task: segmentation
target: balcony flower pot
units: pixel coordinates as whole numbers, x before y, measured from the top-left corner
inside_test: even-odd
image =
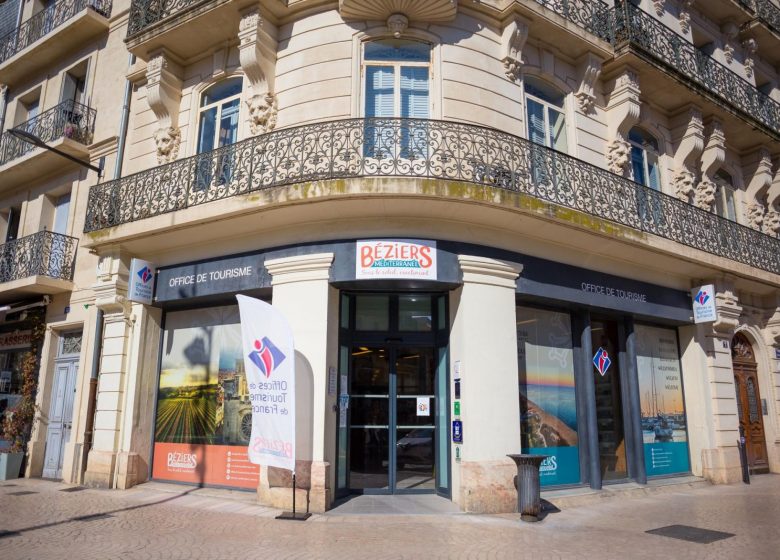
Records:
[[[73,138],[77,130],[74,124],[69,122],[64,125],[63,130],[63,136],[67,138]]]
[[[24,452],[0,452],[0,480],[4,481],[19,478],[20,476],[21,467],[24,456]]]

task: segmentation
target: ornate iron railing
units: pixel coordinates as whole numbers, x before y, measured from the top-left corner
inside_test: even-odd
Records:
[[[740,4],[757,17],[763,23],[777,32],[780,32],[780,8],[769,0],[737,0]]]
[[[96,110],[80,103],[71,100],[63,102],[52,108],[13,128],[31,133],[45,142],[50,142],[65,137],[87,145],[91,142],[95,124]],[[35,149],[34,145],[11,135],[7,130],[0,138],[0,165],[3,165]]]
[[[59,0],[55,3],[34,15],[11,32],[0,38],[0,63],[4,62],[20,51],[29,46],[72,18],[83,10],[89,8],[106,17],[110,17],[112,6],[112,0]]]
[[[629,2],[618,1],[615,8],[615,37],[614,46],[617,50],[623,45],[629,45],[633,49],[637,49],[664,66],[692,81],[703,89],[718,97],[725,103],[737,111],[745,118],[770,131],[775,136],[780,138],[780,104],[761,92],[753,85],[708,55],[695,48],[691,43]]]
[[[610,7],[600,0],[534,0],[539,4],[547,8],[604,40],[610,42],[612,35],[612,15]]]
[[[139,33],[154,24],[172,15],[185,10],[193,6],[201,3],[206,0],[132,0],[130,10],[127,36],[130,37]]]
[[[367,118],[333,121],[274,131],[205,153],[91,187],[84,231],[91,232],[215,201],[296,183],[358,177],[416,177],[468,182],[516,192],[576,210],[775,273],[780,273],[780,240],[741,225],[567,155],[503,132],[473,125],[445,121]]]
[[[34,276],[47,276],[53,278],[72,281],[78,244],[79,239],[50,231],[41,231],[0,245],[0,282],[8,282]]]

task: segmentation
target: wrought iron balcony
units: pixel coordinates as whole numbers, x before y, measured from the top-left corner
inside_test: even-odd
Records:
[[[107,18],[111,16],[112,0],[59,0],[55,3],[34,15],[15,29],[0,39],[0,63],[4,62],[27,47],[31,45],[71,19],[83,10],[91,9]]]
[[[502,189],[573,209],[764,270],[780,274],[780,240],[731,221],[567,155],[493,129],[446,121],[368,118],[333,121],[274,131],[205,153],[91,187],[84,231],[90,232],[189,208],[205,203],[297,183],[360,177],[411,177],[466,182]]]
[[[45,276],[57,279],[72,281],[73,277],[78,242],[76,238],[45,230],[0,245],[0,283],[9,282],[35,276]]]
[[[738,0],[738,2],[746,8],[758,18],[763,23],[768,27],[774,30],[775,32],[780,33],[780,8],[769,0]]]
[[[612,37],[612,13],[610,7],[600,0],[534,0],[539,4],[553,11],[559,15],[609,43]]]
[[[96,110],[74,101],[66,101],[13,128],[33,134],[45,142],[50,142],[62,138],[68,138],[83,144],[90,144],[94,130]],[[15,137],[5,131],[0,138],[0,166],[22,156],[36,148],[31,144]]]
[[[628,46],[653,59],[656,63],[694,83],[698,87],[709,92],[763,130],[780,140],[780,104],[761,92],[753,85],[708,55],[695,48],[691,43],[629,2],[616,2],[615,13],[615,35],[614,46],[617,52],[622,46]]]
[[[127,36],[131,37],[143,31],[152,25],[165,19],[172,15],[185,10],[192,6],[199,4],[201,0],[132,0],[130,10]]]

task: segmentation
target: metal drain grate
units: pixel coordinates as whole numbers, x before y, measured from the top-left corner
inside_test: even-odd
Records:
[[[86,489],[86,488],[78,486],[74,486],[74,487],[65,488],[60,490],[62,492],[76,492],[81,491]]]
[[[696,543],[706,544],[736,536],[734,534],[683,525],[672,525],[646,531],[646,533],[658,535]]]
[[[17,491],[13,492],[9,492],[7,495],[21,496],[26,495],[38,494],[38,492],[30,491]]]

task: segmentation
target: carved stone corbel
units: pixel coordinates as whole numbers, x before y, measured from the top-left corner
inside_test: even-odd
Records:
[[[95,305],[107,314],[115,315],[119,314],[129,321],[131,309],[131,304],[127,298],[129,271],[129,256],[120,250],[100,255],[97,270],[97,281],[92,287],[95,297]]]
[[[731,42],[738,36],[739,28],[732,22],[728,22],[721,26],[721,30],[724,34],[723,47],[724,56],[727,63],[730,64],[733,62],[735,50]]]
[[[239,27],[239,61],[249,84],[246,101],[249,112],[249,123],[252,134],[260,134],[271,131],[276,123],[277,106],[276,95],[274,91],[275,69],[277,54],[277,30],[272,24],[263,18],[257,5],[242,12]]]
[[[704,149],[704,135],[701,111],[693,105],[688,110],[673,118],[673,137],[680,137],[674,157],[674,172],[672,180],[675,195],[683,201],[690,202],[691,197],[694,193],[694,187],[696,183],[696,171],[699,157]]]
[[[713,322],[712,327],[714,332],[721,335],[732,336],[740,324],[740,319],[743,309],[739,302],[732,282],[726,280],[722,280],[714,283],[716,290],[715,298],[718,317],[717,321]]]
[[[768,189],[766,198],[768,207],[770,211],[777,212],[780,208],[780,158],[775,162],[773,177],[772,181]]]
[[[146,67],[146,77],[147,101],[157,119],[158,127],[153,134],[157,150],[157,159],[159,164],[169,163],[177,158],[180,141],[180,132],[178,126],[179,109],[182,92],[181,67],[170,59],[165,51],[161,50],[151,56]]]
[[[768,150],[762,147],[745,157],[743,173],[745,177],[750,177],[745,194],[747,221],[751,228],[763,231],[764,215],[767,210],[764,201],[769,193],[773,180],[771,156]]]
[[[602,60],[592,53],[588,53],[582,57],[579,65],[580,85],[575,97],[582,112],[589,115],[593,110],[596,98],[595,91],[595,86],[602,70]]]
[[[716,192],[715,176],[725,160],[725,138],[721,122],[716,119],[712,119],[705,128],[706,141],[701,157],[701,178],[694,195],[694,204],[703,210],[712,211]]]
[[[763,221],[763,232],[768,235],[776,237],[780,234],[780,210],[776,207],[768,206]]]
[[[765,341],[768,346],[780,347],[780,307],[776,307],[772,316],[768,319],[765,327],[763,331]]]
[[[610,140],[607,145],[606,154],[607,164],[610,171],[616,174],[626,176],[630,170],[630,147],[627,141],[629,130],[639,121],[641,109],[640,91],[637,74],[631,67],[627,67],[615,79],[607,104],[608,137]]]
[[[502,54],[501,59],[505,69],[505,74],[510,81],[515,81],[519,80],[524,62],[522,51],[527,40],[529,27],[527,22],[519,17],[515,17],[509,21],[503,30],[501,44]]]
[[[659,18],[662,17],[665,11],[666,7],[666,0],[653,0],[653,5],[656,13]]]
[[[691,19],[690,13],[690,9],[694,1],[695,0],[681,0],[680,4],[679,19],[680,28],[682,32],[686,35],[690,32],[691,27],[690,23]]]
[[[745,72],[748,78],[753,78],[754,66],[755,62],[754,61],[753,56],[757,50],[757,44],[756,40],[752,38],[748,38],[741,43],[745,51],[745,61],[744,59]]]

